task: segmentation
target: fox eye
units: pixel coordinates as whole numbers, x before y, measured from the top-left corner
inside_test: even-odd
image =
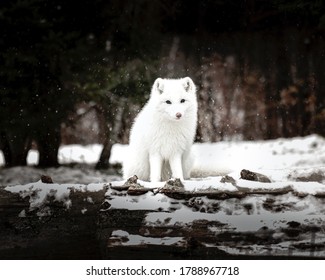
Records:
[[[166,102],[167,104],[171,104],[173,103],[169,100],[167,100]]]
[[[185,99],[181,99],[180,103],[184,103],[185,101]]]

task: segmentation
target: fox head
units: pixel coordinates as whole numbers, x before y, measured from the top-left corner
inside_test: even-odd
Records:
[[[179,121],[185,118],[189,114],[196,114],[197,110],[196,92],[196,88],[194,83],[191,78],[188,77],[180,79],[165,79],[159,78],[154,82],[151,93],[151,101],[155,103],[155,109],[166,117],[171,120]]]

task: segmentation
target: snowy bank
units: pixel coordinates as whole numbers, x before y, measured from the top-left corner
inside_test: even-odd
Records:
[[[286,182],[296,181],[325,183],[325,139],[317,135],[311,135],[306,137],[298,137],[290,139],[281,139],[262,141],[223,142],[215,143],[195,143],[192,150],[195,155],[193,177],[214,177],[220,175],[235,173],[239,174],[241,169],[247,169],[264,174],[269,177],[272,181],[281,182]],[[37,151],[31,150],[28,155],[28,167],[18,167],[3,169],[0,168],[0,185],[4,185],[25,184],[39,180],[41,174],[46,174],[50,176],[58,183],[80,183],[87,184],[93,182],[108,182],[122,179],[108,171],[98,171],[94,170],[93,166],[98,160],[102,147],[101,145],[96,144],[86,146],[76,145],[62,146],[59,151],[59,163],[64,164],[78,163],[80,168],[71,168],[62,166],[58,168],[38,169],[32,167],[38,162],[38,155]],[[110,162],[112,164],[121,163],[126,155],[126,145],[116,144],[113,147]],[[3,165],[3,156],[0,150],[0,166]]]

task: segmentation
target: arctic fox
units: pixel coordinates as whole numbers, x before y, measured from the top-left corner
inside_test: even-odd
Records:
[[[170,177],[182,179],[181,180],[189,178],[193,161],[191,157],[190,150],[194,140],[197,124],[197,102],[195,85],[190,77],[179,79],[166,79],[158,78],[154,83],[151,92],[150,99],[137,116],[131,130],[129,142],[129,149],[123,167],[123,175],[125,179],[135,175],[141,180],[155,182],[168,180]]]

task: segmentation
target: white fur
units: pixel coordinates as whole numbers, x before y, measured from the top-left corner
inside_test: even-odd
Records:
[[[164,79],[158,78],[153,85],[150,98],[136,118],[130,133],[129,150],[123,166],[123,174],[126,179],[136,174],[140,180],[156,182],[162,180],[165,181],[171,177],[183,179],[189,178],[193,161],[190,154],[190,150],[193,143],[196,131],[197,121],[197,103],[195,86],[192,80],[188,77],[181,79]]]

